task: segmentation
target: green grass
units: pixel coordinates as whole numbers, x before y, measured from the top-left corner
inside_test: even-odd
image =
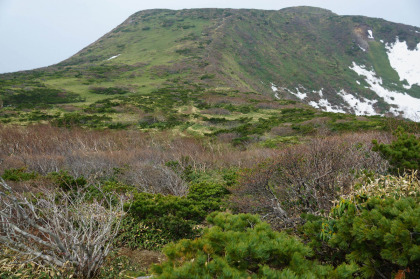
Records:
[[[37,107],[32,111],[23,112],[13,103],[0,110],[0,121],[4,123],[30,124],[39,121],[58,121],[74,110],[81,114],[81,119],[97,119],[92,126],[88,120],[85,126],[99,128],[171,129],[203,135],[217,135],[221,133],[236,133],[238,137],[270,136],[270,130],[277,125],[293,125],[295,133],[309,133],[320,128],[304,122],[326,115],[288,99],[274,101],[271,83],[292,89],[300,85],[309,90],[319,90],[324,87],[323,93],[333,104],[343,102],[335,93],[342,89],[372,100],[376,95],[366,87],[366,83],[349,67],[353,61],[368,66],[372,65],[387,87],[396,90],[402,86],[397,74],[389,64],[384,46],[377,42],[370,42],[370,52],[362,52],[354,41],[353,32],[362,22],[374,29],[375,38],[393,41],[391,35],[408,36],[409,28],[380,20],[358,17],[341,17],[324,10],[304,8],[277,11],[237,10],[186,10],[182,11],[154,10],[140,12],[94,43],[67,60],[45,69],[25,72],[0,75],[0,96],[3,101],[26,90],[56,90],[68,92],[80,97],[76,100],[66,99],[60,103],[50,102],[47,107]],[[357,120],[344,117],[347,124],[335,124],[336,115],[326,114],[332,120],[329,128],[338,131],[355,129],[359,125]],[[96,94],[93,88],[126,88],[129,93],[121,94]],[[199,112],[208,109],[222,109],[230,114],[222,117]],[[413,86],[409,94],[420,97],[420,87]],[[361,129],[369,125],[372,130],[382,126],[382,122],[377,125],[360,124]],[[270,109],[261,109],[259,103],[271,104],[275,105]],[[385,111],[389,107],[379,100],[379,107]],[[279,94],[286,98],[291,96],[285,91]],[[106,60],[119,54],[118,58]],[[407,39],[410,45],[415,41]],[[292,109],[285,114],[285,109]]]

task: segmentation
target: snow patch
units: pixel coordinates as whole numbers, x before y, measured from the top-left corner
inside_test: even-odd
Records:
[[[367,30],[368,34],[368,38],[370,39],[374,39],[372,30]]]
[[[327,99],[320,99],[318,102],[318,103],[314,101],[310,101],[308,104],[313,107],[316,108],[320,109],[327,112],[341,113],[345,113],[346,112],[337,106],[332,106]]]
[[[293,95],[302,100],[306,98],[307,97],[307,93],[303,92],[300,92],[299,87],[302,89],[306,89],[304,87],[300,85],[301,86],[294,88],[296,89],[296,93],[286,88],[281,88],[284,90],[288,92]]]
[[[323,96],[323,91],[322,93],[323,88],[322,87],[319,91],[313,90],[312,93],[318,94],[322,99]]]
[[[322,99],[323,95],[323,91],[322,93],[323,88],[321,88],[318,92],[319,95]]]
[[[278,89],[274,83],[271,83],[271,88],[274,93],[275,93],[274,96],[276,99],[280,99],[280,98],[277,91],[278,91]]]
[[[382,40],[379,41],[382,43],[384,43],[384,41]]]
[[[350,105],[356,115],[377,115],[373,106],[377,101],[372,101],[362,97],[363,98],[359,99],[353,95],[348,93],[343,90],[342,90],[337,94],[342,97],[345,102]]]
[[[356,80],[356,82],[359,86],[360,85],[362,84],[360,82]]]
[[[366,52],[366,49],[365,49],[359,45],[358,45],[361,50],[365,52]]]
[[[377,77],[375,72],[368,70],[364,65],[360,66],[353,62],[352,66],[348,68],[354,71],[360,76],[364,76],[366,81],[369,85],[371,90],[375,92],[379,97],[383,98],[385,102],[396,107],[390,110],[390,112],[397,116],[401,114],[406,118],[415,121],[420,121],[420,99],[415,98],[405,93],[393,91],[387,89],[382,86],[382,79]]]
[[[113,56],[106,60],[108,60],[108,61],[116,58],[120,56],[122,54],[118,54],[118,55]]]
[[[273,92],[277,92],[278,90],[278,88],[274,85],[276,84],[271,83],[271,88]]]
[[[420,60],[420,42],[414,50],[409,50],[406,42],[404,41],[400,42],[397,36],[396,42],[392,44],[386,44],[387,53],[391,65],[397,72],[399,76],[401,81],[405,79],[408,83],[410,87],[406,89],[409,89],[414,84],[420,85],[420,66],[419,68]]]

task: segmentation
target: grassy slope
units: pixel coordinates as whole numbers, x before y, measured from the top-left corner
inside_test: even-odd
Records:
[[[5,106],[0,113],[1,122],[25,124],[38,121],[72,121],[85,126],[101,128],[130,126],[144,129],[169,128],[201,134],[233,133],[237,139],[269,132],[273,125],[260,124],[259,119],[269,119],[283,114],[283,109],[299,108],[297,104],[287,101],[273,101],[270,83],[293,89],[300,84],[310,91],[324,88],[324,93],[332,103],[343,101],[335,95],[341,89],[371,98],[375,95],[365,87],[356,83],[359,76],[348,68],[353,61],[372,67],[384,80],[384,84],[392,89],[402,85],[387,59],[384,46],[377,41],[392,42],[397,36],[408,41],[410,48],[420,39],[412,35],[409,27],[380,20],[361,17],[340,17],[326,10],[302,7],[273,11],[205,9],[176,11],[164,10],[152,10],[136,13],[119,26],[69,59],[50,67],[33,71],[0,75],[0,89]],[[308,120],[307,116],[299,109],[293,112],[294,116],[272,122],[276,125],[291,125]],[[51,89],[56,89],[54,98],[14,104],[12,100],[34,99],[33,92],[46,92]],[[109,95],[93,93],[92,88],[123,88],[128,93],[121,95]],[[337,116],[318,112],[308,107],[302,107],[314,115],[309,118],[330,117],[330,123],[335,123]],[[365,31],[369,28],[373,30],[376,41],[367,41]],[[362,52],[356,44],[368,43],[369,52]],[[265,126],[257,131],[250,129],[248,125]],[[282,98],[290,99],[292,95],[281,91]],[[413,86],[411,93],[416,96],[418,87]],[[352,116],[338,116],[354,122]],[[83,117],[74,120],[75,111]],[[114,55],[120,55],[113,60],[107,60]]]

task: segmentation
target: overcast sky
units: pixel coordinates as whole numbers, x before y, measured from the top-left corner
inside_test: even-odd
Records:
[[[0,0],[0,73],[37,68],[57,63],[71,56],[115,27],[132,14],[140,10],[156,8],[182,9],[187,8],[249,8],[275,10],[287,7],[305,5],[326,8],[340,15],[362,15],[383,18],[390,21],[412,25],[420,27],[420,0],[261,0],[193,0],[154,0],[150,1],[138,0]]]

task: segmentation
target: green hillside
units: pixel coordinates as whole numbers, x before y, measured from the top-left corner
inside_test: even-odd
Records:
[[[25,124],[42,121],[49,121],[61,125],[78,124],[91,127],[158,129],[173,128],[192,133],[207,134],[235,133],[238,137],[246,139],[249,135],[262,134],[283,123],[290,125],[321,117],[329,123],[333,123],[337,117],[352,120],[352,116],[335,116],[301,104],[297,93],[306,94],[303,103],[318,107],[317,103],[326,102],[333,110],[321,106],[321,110],[357,113],[338,93],[347,92],[359,100],[371,101],[374,114],[388,114],[393,105],[374,93],[357,73],[349,68],[353,62],[375,71],[389,90],[400,90],[404,84],[390,64],[386,53],[385,44],[394,42],[396,37],[407,42],[412,50],[420,40],[420,35],[413,31],[413,27],[370,18],[354,16],[339,16],[327,10],[308,7],[298,7],[274,11],[221,9],[163,10],[149,10],[136,13],[110,32],[69,59],[52,66],[31,71],[0,75],[0,92],[3,106],[0,112],[0,122]],[[413,96],[420,96],[420,87],[415,84],[410,88],[403,91]],[[270,122],[269,126],[255,131],[248,126],[260,126],[263,121]],[[375,118],[366,126],[377,127],[379,121]],[[375,39],[368,39],[368,30],[373,30]],[[283,108],[294,110],[282,112]],[[282,117],[293,113],[293,117]]]
[[[327,10],[309,7],[297,7],[274,11],[221,9],[151,10],[138,12],[104,36],[65,61],[45,68],[0,75],[0,278],[99,278],[104,279],[125,278],[326,278],[348,279],[363,278],[420,278],[420,81],[415,79],[418,68],[412,55],[420,54],[420,29],[377,19],[355,16],[339,16]],[[402,57],[407,63],[408,74],[394,63]]]

